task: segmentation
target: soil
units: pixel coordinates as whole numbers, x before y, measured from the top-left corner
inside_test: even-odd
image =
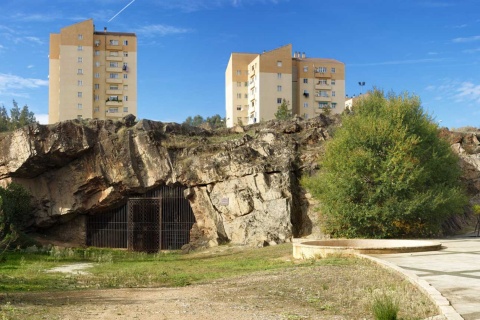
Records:
[[[67,320],[90,319],[128,319],[157,320],[176,319],[190,320],[211,319],[215,320],[232,319],[238,320],[319,319],[373,319],[370,306],[374,293],[383,289],[372,285],[373,279],[386,276],[372,273],[362,264],[346,268],[339,266],[314,266],[257,273],[208,283],[176,288],[120,289],[75,291],[44,293],[28,293],[14,296],[11,304],[16,310],[14,319],[63,319]],[[428,299],[410,286],[406,285],[405,292],[396,293],[406,297],[413,305],[404,306],[405,315],[419,314],[415,308],[422,308],[421,319],[436,314]],[[404,281],[400,278],[393,281]],[[387,272],[380,269],[379,273]]]

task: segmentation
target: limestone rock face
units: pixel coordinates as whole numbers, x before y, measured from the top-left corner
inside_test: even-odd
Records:
[[[0,137],[0,185],[15,182],[24,185],[33,195],[36,210],[31,227],[60,230],[62,224],[69,224],[68,230],[83,229],[74,225],[77,217],[100,212],[117,206],[130,196],[144,193],[162,185],[182,185],[186,187],[185,197],[189,200],[196,219],[191,235],[192,246],[211,246],[226,242],[259,246],[288,242],[294,236],[308,235],[312,229],[307,205],[296,199],[304,199],[298,179],[300,170],[313,169],[322,151],[321,142],[328,137],[327,128],[337,120],[323,117],[306,121],[299,119],[289,122],[270,121],[265,124],[214,131],[177,124],[142,120],[136,123],[132,117],[126,117],[123,121],[75,120],[49,125],[31,125]],[[77,233],[72,239],[82,238]]]

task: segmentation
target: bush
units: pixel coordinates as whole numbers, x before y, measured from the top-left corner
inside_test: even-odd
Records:
[[[318,175],[304,179],[304,184],[320,202],[325,231],[333,236],[382,238],[432,236],[439,233],[443,222],[451,215],[462,212],[468,200],[459,184],[460,170],[457,156],[452,152],[448,143],[438,137],[438,126],[422,111],[419,98],[406,94],[398,95],[390,94],[386,96],[382,91],[375,90],[368,96],[358,101],[351,114],[343,117],[342,127],[335,132],[334,138],[326,144],[326,150]]]
[[[399,311],[399,307],[397,302],[391,297],[387,295],[384,295],[376,297],[375,296],[372,306],[373,315],[375,320],[397,320],[397,316]]]
[[[31,212],[31,206],[30,195],[27,190],[20,185],[13,183],[4,188],[0,187],[0,247],[4,247],[7,246],[16,240],[25,226]]]

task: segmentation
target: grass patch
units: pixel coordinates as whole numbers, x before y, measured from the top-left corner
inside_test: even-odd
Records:
[[[436,310],[429,301],[407,281],[367,260],[354,258],[336,257],[315,260],[293,261],[291,243],[263,248],[252,248],[223,246],[189,254],[170,252],[151,254],[97,248],[53,250],[35,253],[15,252],[7,253],[5,262],[0,263],[0,319],[37,319],[31,316],[38,312],[39,308],[53,320],[71,312],[73,306],[82,312],[94,308],[101,313],[104,307],[116,302],[109,297],[120,290],[109,290],[106,294],[109,298],[103,304],[97,299],[92,302],[91,298],[99,289],[120,288],[159,288],[192,286],[186,289],[190,292],[202,284],[201,295],[208,295],[208,301],[225,303],[227,308],[227,297],[231,297],[239,310],[250,310],[254,305],[255,310],[272,309],[275,314],[282,315],[281,319],[310,319],[319,316],[325,317],[343,314],[344,319],[373,318],[372,303],[379,292],[387,292],[397,299],[400,310],[398,314],[401,319],[422,319],[436,314]],[[46,273],[47,269],[77,262],[91,262],[95,266],[86,270],[89,274]]]

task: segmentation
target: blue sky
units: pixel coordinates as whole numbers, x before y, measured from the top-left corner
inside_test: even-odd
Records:
[[[26,104],[43,123],[48,110],[48,66],[49,34],[59,32],[62,27],[93,17],[97,30],[135,32],[138,38],[138,117],[156,120],[181,122],[188,116],[199,114],[205,117],[216,114],[225,115],[224,73],[231,52],[247,52],[258,53],[291,43],[294,51],[305,52],[307,56],[338,59],[346,64],[346,93],[351,96],[375,87],[397,93],[408,91],[420,96],[424,109],[444,126],[456,128],[469,125],[480,127],[480,0],[210,0],[134,0],[42,0],[0,0],[0,43],[0,103],[10,110],[13,98],[22,106]],[[130,3],[128,7],[109,22],[117,13]],[[363,88],[358,85],[359,80],[366,83]]]

